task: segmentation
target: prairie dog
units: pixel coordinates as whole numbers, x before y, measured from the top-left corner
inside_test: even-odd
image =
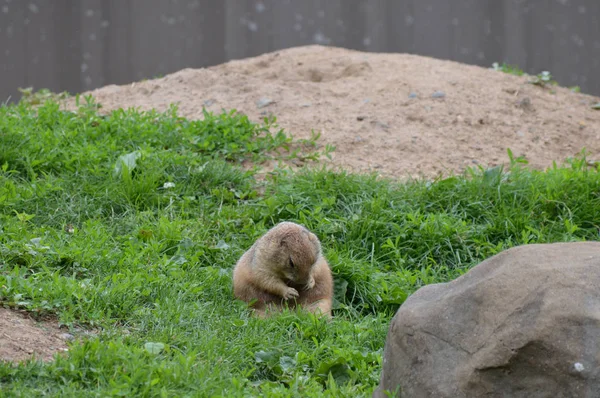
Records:
[[[277,309],[287,305],[290,309],[298,305],[307,310],[316,313],[320,312],[330,318],[333,298],[333,280],[330,268],[322,253],[320,242],[316,235],[301,225],[291,222],[281,222],[272,228],[255,242],[239,259],[233,271],[233,291],[235,297],[252,305],[257,315],[264,318],[266,309]]]

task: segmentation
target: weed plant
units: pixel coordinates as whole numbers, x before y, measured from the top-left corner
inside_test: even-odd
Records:
[[[206,114],[201,122],[178,117],[175,108],[165,113],[119,110],[103,116],[89,99],[76,112],[66,112],[50,100],[36,108],[24,103],[0,107],[0,299],[4,306],[25,308],[35,314],[56,316],[66,327],[83,327],[99,333],[72,344],[68,353],[49,363],[30,361],[18,365],[0,364],[0,388],[5,396],[133,396],[256,397],[370,396],[379,380],[384,342],[391,317],[408,296],[422,286],[454,279],[482,260],[512,246],[533,243],[598,239],[600,214],[600,173],[581,156],[544,171],[529,170],[522,159],[512,159],[509,168],[472,169],[466,174],[432,181],[416,180],[400,183],[369,176],[319,170],[291,172],[279,168],[263,183],[239,165],[245,161],[259,162],[293,144],[293,139],[281,130],[274,133],[272,121],[256,125],[239,113]],[[257,320],[232,296],[231,271],[237,259],[267,229],[283,219],[302,223],[319,235],[336,278],[335,316],[331,323],[302,312],[287,312],[268,320]]]
[[[535,75],[530,77],[529,83],[535,85],[542,87],[554,86],[558,85],[557,81],[553,78],[552,74],[548,71],[543,71]],[[492,69],[498,71],[505,73],[510,74],[517,76],[530,76],[517,66],[505,63],[500,64],[497,62],[492,63]],[[572,91],[579,92],[579,88],[574,86]]]

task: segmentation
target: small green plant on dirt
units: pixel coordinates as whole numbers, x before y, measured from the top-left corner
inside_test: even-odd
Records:
[[[163,74],[162,74],[156,74],[151,77],[147,78],[144,78],[139,81],[144,82],[160,79],[165,77],[164,76]]]
[[[522,76],[525,75],[525,72],[517,66],[508,64],[506,63],[499,64],[498,62],[494,62],[492,65],[492,69],[498,71],[518,76]]]
[[[541,87],[545,87],[549,85],[555,85],[559,84],[553,79],[553,77],[549,71],[542,71],[542,72],[534,76],[533,77],[529,82],[530,83]]]
[[[584,154],[543,171],[529,170],[525,160],[510,153],[507,167],[469,169],[468,174],[400,183],[368,175],[333,172],[324,168],[275,173],[260,182],[240,162],[267,158],[286,146],[303,145],[316,149],[317,135],[299,145],[286,132],[273,128],[272,118],[259,125],[234,112],[206,113],[203,121],[193,121],[178,116],[174,107],[164,113],[123,109],[101,115],[90,97],[75,111],[66,111],[50,100],[34,107],[26,102],[0,107],[0,303],[54,317],[67,327],[94,328],[99,333],[71,344],[68,352],[47,363],[31,361],[16,365],[0,361],[0,381],[4,396],[165,396],[370,397],[379,382],[384,344],[391,317],[408,296],[424,285],[452,280],[483,260],[509,247],[529,243],[598,239],[600,166],[587,162]],[[283,219],[304,224],[319,236],[335,277],[334,318],[330,321],[293,310],[263,321],[252,317],[244,304],[233,299],[231,273],[236,260],[268,229]]]
[[[537,75],[531,76],[526,73],[521,69],[517,66],[505,63],[499,64],[498,62],[494,62],[491,69],[505,73],[514,75],[519,76],[526,76],[530,77],[529,83],[535,85],[542,87],[545,87],[550,85],[553,86],[558,84],[549,71],[543,71]],[[579,92],[579,87],[576,86],[571,89],[575,92]]]
[[[299,145],[292,151],[289,154],[286,158],[289,159],[309,160],[316,161],[320,159],[324,156],[329,159],[331,159],[331,153],[335,151],[335,146],[331,144],[326,144],[322,151],[311,151],[312,149],[317,147],[317,142],[321,134],[316,132],[313,129],[311,132],[311,137],[307,139],[299,139],[298,142]]]

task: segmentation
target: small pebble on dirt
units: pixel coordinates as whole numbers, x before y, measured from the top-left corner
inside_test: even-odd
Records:
[[[208,107],[214,104],[215,102],[215,100],[211,99],[204,101],[204,105],[207,107]]]
[[[529,97],[525,97],[518,101],[518,107],[528,110],[532,109],[532,106],[531,101]]]
[[[385,123],[386,122],[376,121],[372,121],[371,124],[373,124],[383,129],[387,129],[389,128],[389,124]]]
[[[304,108],[312,106],[312,103],[308,102],[306,103],[304,103],[299,106]]]
[[[418,97],[417,93],[413,92],[411,92],[408,96],[408,98],[418,98]]]
[[[441,91],[436,91],[430,96],[433,98],[444,98],[446,96],[445,92]]]
[[[261,98],[256,102],[256,104],[258,108],[262,108],[270,105],[274,103],[275,103],[275,101],[269,98],[265,97]]]
[[[365,116],[357,116],[357,121],[363,121],[365,118]]]
[[[70,341],[74,340],[74,336],[72,334],[68,333],[61,333],[59,337],[64,340],[66,341]]]
[[[363,141],[363,138],[359,136],[357,136],[354,138],[354,142],[357,143],[359,143]]]

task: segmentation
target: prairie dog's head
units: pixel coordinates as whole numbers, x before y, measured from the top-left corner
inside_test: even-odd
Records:
[[[266,268],[275,273],[282,279],[297,285],[311,286],[315,283],[312,274],[313,267],[321,254],[321,246],[317,236],[301,225],[290,222],[283,222],[278,224],[257,241],[256,252],[256,264]]]

